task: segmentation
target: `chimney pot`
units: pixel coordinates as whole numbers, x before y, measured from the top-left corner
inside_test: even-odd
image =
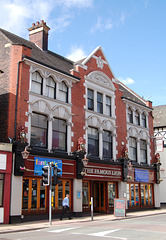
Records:
[[[36,26],[35,25],[35,23],[32,23],[32,27]]]
[[[41,24],[44,23],[44,20],[41,20]]]
[[[40,24],[38,20],[36,23],[38,26]]]

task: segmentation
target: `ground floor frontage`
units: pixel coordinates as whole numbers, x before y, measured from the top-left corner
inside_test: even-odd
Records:
[[[124,173],[122,161],[112,162],[89,161],[89,163],[83,168],[84,176],[81,178],[77,178],[77,159],[73,159],[72,156],[68,158],[56,158],[43,155],[43,156],[30,155],[25,164],[25,171],[23,176],[16,176],[12,175],[11,198],[10,217],[10,223],[25,221],[29,221],[43,219],[48,219],[49,209],[49,186],[43,186],[42,177],[40,171],[42,167],[50,161],[56,164],[61,163],[62,169],[61,183],[55,186],[52,186],[51,195],[51,200],[52,214],[53,218],[59,218],[62,211],[62,202],[64,197],[69,193],[70,210],[73,216],[83,216],[86,214],[90,214],[91,208],[91,200],[93,197],[93,209],[94,213],[114,213],[114,199],[118,198],[122,198],[126,200],[126,210],[139,209],[158,208],[160,207],[159,194],[159,184],[156,184],[156,176],[155,169],[150,168],[146,169],[133,166],[131,171],[130,166],[127,177],[128,181],[124,181]]]

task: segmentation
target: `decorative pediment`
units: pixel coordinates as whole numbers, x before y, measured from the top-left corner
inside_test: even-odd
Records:
[[[68,119],[68,121],[71,116],[71,114],[68,109],[63,106],[56,106],[56,107],[52,109],[52,113],[54,117],[63,118],[64,119]]]
[[[96,116],[89,116],[87,120],[87,121],[88,126],[93,126],[99,128],[101,127],[101,122],[100,118],[99,118]]]
[[[42,113],[49,114],[50,112],[50,107],[48,103],[46,101],[42,100],[36,100],[38,101],[34,101],[31,105],[31,107],[32,111],[41,112]]]
[[[115,126],[113,122],[109,120],[104,120],[102,123],[102,128],[109,131],[113,131],[115,128]]]
[[[85,77],[86,80],[89,81],[94,82],[94,83],[103,87],[108,88],[114,91],[115,91],[115,88],[113,83],[109,77],[105,74],[99,71],[94,71],[92,72]]]

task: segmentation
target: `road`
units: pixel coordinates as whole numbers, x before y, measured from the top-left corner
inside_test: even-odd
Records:
[[[0,234],[0,239],[7,240],[51,240],[55,239],[62,240],[101,240],[106,238],[112,240],[157,240],[166,240],[166,214],[159,214],[161,215],[156,215],[145,217],[134,218],[114,221],[105,220],[85,222],[77,222],[73,223],[62,221],[61,224],[53,225],[51,227],[33,231],[16,232],[14,233]]]

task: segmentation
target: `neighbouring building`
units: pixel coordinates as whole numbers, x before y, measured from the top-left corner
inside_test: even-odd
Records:
[[[0,75],[0,134],[0,142],[6,142],[11,141],[13,146],[13,165],[11,189],[10,222],[23,221],[41,219],[48,217],[48,187],[42,185],[41,168],[49,162],[53,162],[56,165],[60,164],[62,172],[61,183],[52,187],[52,201],[53,217],[58,217],[62,210],[62,199],[68,192],[70,196],[70,205],[72,213],[76,216],[90,211],[90,198],[94,198],[94,212],[113,212],[115,198],[125,198],[127,209],[140,209],[160,207],[159,190],[159,164],[155,161],[152,103],[143,99],[116,79],[101,47],[97,47],[88,57],[77,62],[73,62],[48,50],[48,34],[49,28],[44,21],[33,24],[29,31],[29,41],[0,28],[0,49],[2,53],[0,57],[0,68],[4,73]],[[23,160],[21,153],[26,146],[29,153],[28,159]],[[88,157],[88,165],[82,166],[82,159]],[[26,134],[26,143],[23,141]]]
[[[161,162],[160,173],[160,182],[161,180],[160,187],[160,199],[161,205],[165,205],[166,203],[166,191],[165,187],[166,181],[166,105],[162,105],[160,106],[155,106],[154,109],[153,113],[154,117],[154,135],[156,142],[156,153],[158,153],[160,164]]]

